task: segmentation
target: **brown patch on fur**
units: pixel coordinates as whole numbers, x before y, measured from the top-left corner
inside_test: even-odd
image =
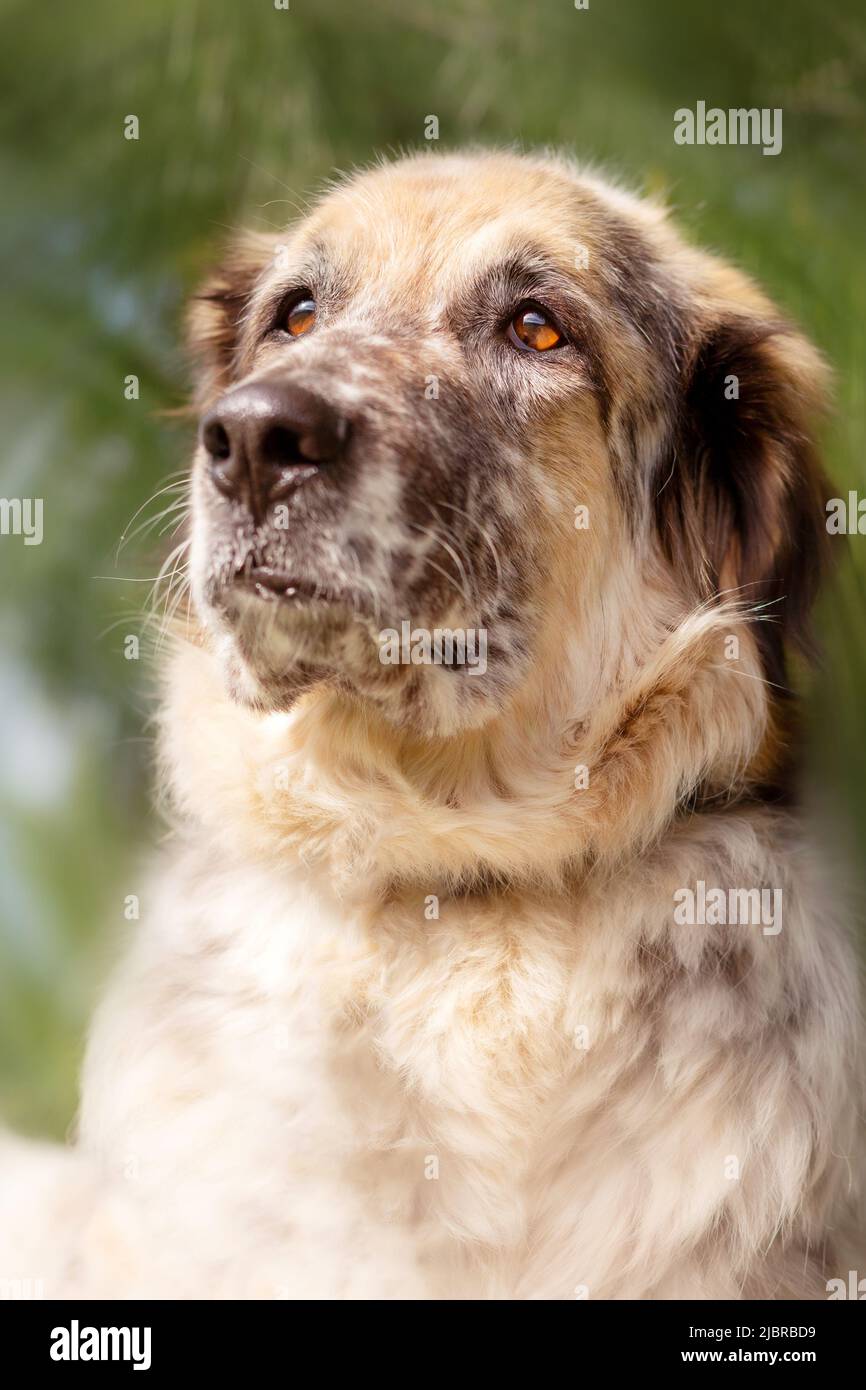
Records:
[[[661,464],[655,498],[656,520],[666,554],[686,582],[704,596],[737,588],[744,607],[761,609],[755,632],[766,677],[787,692],[785,649],[788,643],[812,654],[808,616],[829,555],[823,503],[827,487],[814,449],[810,417],[819,409],[824,369],[818,357],[784,324],[739,311],[716,323],[703,335],[685,370],[685,391],[674,443],[674,460]],[[726,382],[737,378],[739,399],[726,399]]]
[[[235,366],[235,354],[239,328],[257,281],[272,251],[272,238],[262,235],[248,234],[231,245],[222,262],[191,302],[187,316],[187,340],[190,353],[198,365],[195,404],[199,410],[231,384]]]

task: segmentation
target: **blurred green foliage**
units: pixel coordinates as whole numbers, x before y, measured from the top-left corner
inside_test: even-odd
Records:
[[[238,223],[279,227],[323,178],[373,156],[423,144],[425,116],[439,116],[441,148],[476,142],[560,145],[669,200],[691,234],[746,266],[812,335],[837,369],[837,411],[826,437],[828,465],[841,488],[864,487],[864,438],[866,25],[860,0],[713,0],[594,0],[582,11],[569,0],[295,0],[283,11],[270,0],[96,0],[53,6],[2,3],[0,166],[6,283],[0,340],[4,452],[0,495],[45,498],[45,542],[38,548],[0,539],[0,820],[0,1115],[28,1129],[61,1134],[71,1119],[84,1027],[104,955],[125,928],[122,899],[136,888],[140,856],[159,831],[148,811],[147,663],[123,659],[123,636],[141,628],[136,611],[165,550],[155,531],[115,554],[128,519],[186,459],[192,426],[172,424],[164,412],[182,403],[186,381],[178,334],[182,302],[218,245]],[[862,710],[866,688],[863,541],[855,542],[821,618],[831,664],[813,697],[814,760],[862,846],[866,824]],[[710,105],[783,108],[785,148],[775,159],[752,147],[676,147],[673,111],[703,99]],[[124,377],[140,377],[140,400],[124,399]],[[124,117],[140,121],[139,140],[124,140]],[[141,514],[156,518],[165,496]]]

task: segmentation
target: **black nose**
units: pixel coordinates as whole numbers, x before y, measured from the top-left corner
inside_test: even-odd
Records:
[[[201,422],[201,441],[208,455],[213,482],[227,497],[245,500],[260,520],[268,505],[287,495],[313,469],[336,462],[343,452],[348,434],[348,424],[325,400],[304,388],[275,381],[262,380],[239,387],[226,394]]]

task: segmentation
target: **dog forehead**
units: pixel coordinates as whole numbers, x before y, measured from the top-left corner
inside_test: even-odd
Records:
[[[436,297],[456,282],[469,280],[531,241],[557,266],[572,267],[582,219],[576,184],[562,173],[513,157],[419,158],[361,174],[325,197],[298,230],[299,242],[317,245],[326,258],[356,284],[407,282],[423,297]]]

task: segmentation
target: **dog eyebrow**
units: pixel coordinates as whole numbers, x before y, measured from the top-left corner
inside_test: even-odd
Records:
[[[310,288],[314,288],[324,279],[333,278],[334,263],[333,258],[324,242],[318,240],[311,243],[304,249],[297,266],[293,268],[294,279],[311,281]]]
[[[565,282],[563,274],[552,266],[540,248],[528,244],[523,247],[512,251],[501,260],[486,266],[477,273],[469,289],[477,295],[492,298],[506,291],[512,294],[528,294],[545,283],[555,280]]]
[[[264,306],[265,311],[275,309],[290,290],[306,288],[318,295],[334,298],[346,291],[345,278],[335,266],[334,259],[323,242],[317,241],[304,248],[300,253],[297,262],[288,262],[282,269],[279,283],[272,286]]]

